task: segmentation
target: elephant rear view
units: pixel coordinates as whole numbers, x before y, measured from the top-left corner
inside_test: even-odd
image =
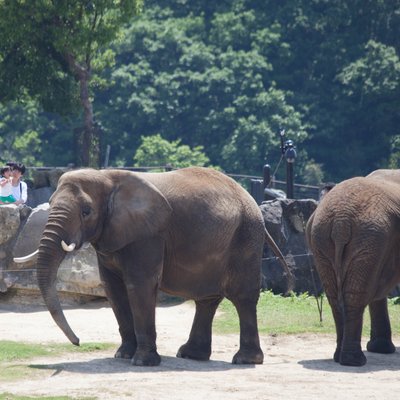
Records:
[[[391,353],[396,350],[392,342],[391,330],[387,307],[387,296],[400,280],[400,171],[378,170],[367,176],[349,179],[337,185],[325,196],[308,222],[306,232],[308,244],[314,255],[314,261],[332,309],[337,333],[337,345],[333,360],[343,365],[360,366],[366,364],[366,358],[361,349],[362,322],[365,308],[369,306],[371,321],[370,340],[367,345],[367,351],[381,353]]]
[[[260,347],[257,324],[256,309],[260,289],[262,252],[265,239],[272,240],[265,229],[260,209],[248,193],[237,183],[223,174],[207,168],[189,168],[165,173],[141,173],[118,170],[79,170],[66,173],[60,179],[57,189],[51,198],[49,216],[38,251],[37,268],[38,283],[46,304],[54,319],[72,343],[78,344],[79,340],[69,326],[61,309],[55,286],[57,270],[66,252],[78,249],[87,241],[96,249],[100,274],[108,298],[118,323],[122,342],[115,356],[132,359],[133,365],[159,365],[160,359],[156,346],[155,313],[158,289],[196,301],[196,312],[188,341],[177,351],[179,357],[203,360],[209,359],[211,352],[211,326],[216,309],[224,296],[232,301],[238,312],[240,323],[240,348],[233,358],[233,363],[263,363],[263,353]]]

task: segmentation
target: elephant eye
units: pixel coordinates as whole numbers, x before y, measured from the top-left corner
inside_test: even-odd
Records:
[[[89,206],[85,206],[83,207],[81,212],[83,217],[85,218],[89,216],[91,212],[91,210]]]

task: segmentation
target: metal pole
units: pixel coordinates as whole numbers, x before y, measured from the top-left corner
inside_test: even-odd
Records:
[[[269,164],[265,164],[263,168],[263,189],[267,188],[269,185],[271,181],[271,168]]]
[[[287,140],[284,145],[284,150],[285,150],[284,154],[286,159],[286,166],[287,164],[286,172],[287,198],[292,199],[294,198],[294,165],[297,154],[294,144],[292,140]]]
[[[106,150],[106,152],[104,164],[104,168],[107,168],[109,163],[109,159],[111,147],[110,145],[107,145]]]
[[[294,197],[294,185],[293,162],[287,162],[286,165],[287,165],[286,176],[287,194],[287,198],[289,199],[293,199]]]

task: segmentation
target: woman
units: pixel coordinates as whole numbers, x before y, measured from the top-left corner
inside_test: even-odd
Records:
[[[13,203],[17,200],[12,195],[13,191],[12,182],[12,171],[11,167],[7,165],[7,166],[1,168],[0,175],[1,175],[0,180],[0,204]]]
[[[18,205],[26,203],[27,199],[27,184],[21,180],[22,177],[26,169],[23,163],[16,163],[12,165],[13,174],[12,187],[12,194],[16,201],[14,204]]]

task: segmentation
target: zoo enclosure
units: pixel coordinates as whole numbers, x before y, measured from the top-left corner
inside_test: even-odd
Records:
[[[264,168],[262,176],[252,175],[234,174],[223,172],[237,181],[249,191],[258,204],[265,200],[269,200],[278,197],[285,197],[285,193],[287,186],[287,181],[276,180],[274,177],[269,177]],[[308,198],[318,200],[320,191],[320,187],[316,186],[299,184],[293,183],[293,198],[300,199],[304,199]],[[55,169],[74,169],[69,166],[67,167],[27,167],[25,175],[25,179],[30,187],[33,185],[33,175],[35,171],[47,171]],[[121,169],[125,170],[146,172],[153,171],[170,171],[175,169],[167,164],[166,166],[142,167],[107,167],[110,168]]]

